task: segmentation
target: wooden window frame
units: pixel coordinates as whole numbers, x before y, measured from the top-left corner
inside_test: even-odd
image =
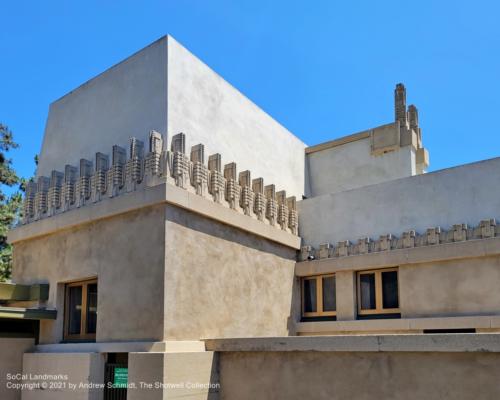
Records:
[[[64,316],[64,340],[69,341],[95,341],[96,337],[95,333],[86,333],[87,325],[87,287],[91,284],[97,284],[98,282],[97,278],[92,278],[86,280],[76,281],[65,284],[65,293]],[[80,334],[69,334],[69,312],[70,314],[69,305],[69,287],[82,287],[81,323]]]
[[[399,274],[399,270],[398,266],[393,268],[388,268],[369,270],[365,270],[357,272],[357,303],[358,315],[363,315],[396,314],[400,313],[400,307],[396,308],[383,308],[383,300],[382,277],[382,272],[397,272],[398,294],[398,303],[399,305],[400,295]],[[376,309],[361,309],[361,286],[360,281],[361,275],[366,274],[375,274],[375,299]]]
[[[336,311],[323,311],[323,278],[334,277],[336,276],[335,273],[331,274],[319,275],[315,276],[303,277],[301,280],[301,289],[302,317],[325,317],[336,316],[337,312]],[[305,312],[305,290],[304,286],[306,280],[316,280],[316,312]],[[335,289],[335,297],[336,295],[336,287]]]

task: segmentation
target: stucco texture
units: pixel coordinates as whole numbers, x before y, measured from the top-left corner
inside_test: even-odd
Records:
[[[274,336],[288,335],[293,323],[294,317],[290,317],[292,310],[299,310],[297,285],[294,276],[295,250],[268,241],[178,208],[167,206],[166,213],[165,324],[165,339],[191,339],[223,337]]]
[[[161,340],[163,336],[163,304],[164,238],[164,208],[160,206],[145,209],[90,223],[71,230],[63,231],[36,239],[16,243],[14,253],[13,280],[18,283],[50,283],[48,306],[58,308],[57,321],[41,321],[40,343],[54,343],[61,340],[63,331],[64,289],[63,282],[98,276],[98,302],[97,341],[126,340]]]
[[[500,315],[500,293],[498,289],[500,285],[500,256],[478,258],[400,266],[399,270],[400,304],[402,317],[452,316],[475,315]]]
[[[38,176],[49,176],[53,169],[63,171],[65,164],[77,165],[81,157],[94,161],[96,152],[111,153],[114,144],[127,148],[129,138],[134,136],[146,143],[150,130],[153,129],[165,134],[167,126],[167,39],[164,37],[95,77],[54,102],[50,106],[37,172]]]
[[[371,137],[363,139],[312,153],[306,155],[308,187],[310,192],[307,196],[312,197],[349,190],[392,180],[411,176],[415,174],[414,157],[414,151],[411,146],[399,147],[394,151],[375,156],[371,154]]]
[[[474,399],[489,400],[497,399],[500,388],[500,356],[496,353],[368,353],[359,352],[341,353],[317,352],[220,352],[221,400],[229,399],[292,400],[314,399],[319,400],[369,400],[373,399],[410,400],[414,399],[439,400],[443,399],[466,400]]]
[[[19,384],[23,382],[19,379],[7,379],[7,374],[15,375],[23,372],[23,355],[26,351],[30,351],[34,345],[34,339],[30,338],[0,338],[0,399],[5,400],[21,400],[21,391],[7,386],[8,383],[13,384]]]
[[[49,375],[65,375],[66,377],[59,379],[39,379],[33,378],[31,382],[40,384],[40,387],[22,389],[22,400],[102,400],[102,389],[90,386],[91,384],[96,385],[104,385],[104,373],[105,355],[97,353],[25,353],[23,360],[23,373],[31,376],[48,374]],[[70,383],[77,386],[69,387]]]
[[[168,41],[168,133],[169,137],[179,132],[184,132],[189,146],[204,143],[206,154],[221,153],[223,165],[235,161],[239,171],[250,169],[253,178],[263,177],[265,184],[275,183],[277,190],[286,190],[288,195],[296,195],[299,199],[304,192],[304,154],[305,144],[218,75],[169,36]]]

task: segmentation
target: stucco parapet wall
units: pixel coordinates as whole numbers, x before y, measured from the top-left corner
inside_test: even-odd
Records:
[[[422,247],[417,247],[378,252],[341,257],[317,259],[311,261],[297,262],[295,269],[296,276],[307,276],[316,274],[331,273],[338,271],[359,270],[370,268],[378,268],[450,260],[483,257],[500,254],[500,237],[493,237],[495,238],[471,240],[460,242],[454,242]]]
[[[475,257],[499,253],[495,245],[496,241],[487,243],[484,247],[476,241],[481,240],[487,240],[500,236],[500,228],[495,219],[484,219],[476,226],[470,227],[466,224],[454,224],[448,231],[438,227],[428,228],[422,235],[413,230],[403,232],[400,237],[390,234],[382,235],[376,240],[366,237],[358,239],[357,243],[352,243],[347,240],[338,242],[335,247],[329,243],[320,244],[317,250],[309,245],[301,247],[299,261],[309,261],[317,259],[323,260],[328,259],[343,258],[353,256],[366,256],[372,254],[383,254],[377,258],[383,263],[386,258],[390,260],[393,253],[393,258],[405,263],[432,261],[440,259],[461,258],[467,258],[468,252],[460,252],[461,247],[451,247],[446,245],[468,242],[473,243],[465,247],[466,250],[475,250],[471,255]],[[494,251],[485,255],[484,251]],[[418,251],[414,249],[427,249],[424,251]],[[458,251],[456,255],[461,255],[456,257],[453,251]],[[431,257],[427,261],[425,257]]]
[[[263,178],[251,179],[250,171],[238,172],[234,162],[222,166],[220,154],[210,155],[206,164],[203,144],[192,146],[189,158],[185,153],[185,135],[181,133],[173,136],[170,150],[163,150],[163,136],[157,132],[150,131],[149,152],[144,155],[144,144],[135,138],[130,138],[130,152],[128,160],[126,150],[118,146],[113,146],[111,165],[107,154],[96,152],[95,163],[81,158],[79,168],[66,164],[64,172],[52,171],[51,178],[40,176],[37,182],[29,182],[26,192],[22,225],[9,233],[9,241],[14,242],[72,226],[166,201],[228,224],[295,248],[299,248],[298,221],[295,197],[287,197],[284,190],[277,192],[274,184],[264,185]]]
[[[8,233],[8,239],[10,243],[14,243],[54,233],[63,230],[72,228],[98,220],[115,216],[143,208],[161,204],[170,204],[181,207],[231,226],[267,239],[296,249],[300,249],[300,237],[288,233],[239,213],[182,189],[167,183],[163,183],[156,186],[133,192],[114,198],[106,199],[94,204],[79,208],[44,219],[16,227]]]
[[[423,318],[380,319],[370,320],[340,321],[326,321],[300,322],[296,324],[296,331],[299,335],[316,334],[334,334],[338,332],[358,332],[361,334],[368,332],[411,331],[415,331],[439,329],[500,329],[500,315],[493,315],[491,316],[469,316],[447,317]]]
[[[302,351],[329,352],[495,352],[500,352],[500,334],[434,334],[430,335],[418,334],[396,335],[350,335],[283,337],[255,338],[207,339],[205,342],[207,351],[230,352],[281,352],[285,351],[292,352]]]

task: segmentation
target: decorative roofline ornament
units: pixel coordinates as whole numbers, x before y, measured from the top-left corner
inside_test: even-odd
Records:
[[[209,156],[205,165],[205,149],[203,144],[198,144],[191,147],[190,156],[186,156],[186,137],[184,133],[173,135],[170,150],[164,150],[165,141],[160,133],[152,130],[149,135],[149,151],[145,155],[143,142],[133,137],[129,142],[129,156],[125,149],[117,145],[112,146],[111,159],[106,153],[96,152],[95,162],[81,158],[79,166],[65,165],[64,172],[52,171],[51,178],[40,176],[36,182],[28,182],[23,209],[24,213],[22,224],[49,217],[110,198],[165,183],[172,184],[213,201],[223,206],[292,234],[298,235],[298,220],[295,197],[286,197],[286,191],[276,192],[275,184],[264,186],[263,178],[251,179],[251,172],[247,170],[238,173],[236,162],[225,164],[222,172],[222,156],[217,153]]]
[[[405,231],[399,239],[391,234],[381,235],[378,240],[373,241],[368,237],[359,239],[357,243],[353,244],[348,241],[341,241],[334,247],[329,243],[323,243],[319,245],[319,259],[359,255],[404,249],[438,245],[449,243],[493,238],[500,235],[500,226],[493,218],[480,221],[478,225],[472,228],[465,224],[455,224],[447,231],[439,227],[428,228],[423,234],[419,234],[414,230]],[[306,261],[316,254],[316,250],[310,245],[306,245],[301,248],[299,255],[299,261]]]

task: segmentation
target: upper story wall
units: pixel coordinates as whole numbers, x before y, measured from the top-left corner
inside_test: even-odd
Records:
[[[80,158],[94,160],[96,152],[111,152],[112,145],[119,145],[126,148],[129,138],[133,136],[146,143],[149,133],[153,129],[165,134],[167,125],[167,39],[163,38],[154,43],[85,83],[50,105],[39,161],[37,176],[50,176],[52,170],[64,171],[65,164],[77,166]]]
[[[316,247],[323,243],[335,244],[340,241],[347,240],[354,242],[363,237],[378,239],[380,235],[391,234],[399,236],[405,231],[412,230],[422,233],[428,228],[439,226],[447,230],[453,224],[465,223],[476,226],[483,219],[500,217],[500,200],[497,183],[500,179],[500,158],[493,159],[421,175],[391,181],[338,193],[324,195],[298,202],[299,218],[299,233],[305,243]]]
[[[293,195],[299,198],[304,194],[304,152],[305,144],[278,123],[169,36],[168,57],[168,132],[169,137],[179,132],[185,132],[190,142],[187,148],[200,142],[204,144],[208,155],[219,151],[223,156],[223,163],[235,161],[239,171],[249,169],[252,173],[252,178],[263,177],[265,184],[272,182],[286,190],[288,195]]]
[[[298,139],[170,37],[164,37],[98,76],[51,104],[40,157],[37,176],[50,176],[52,170],[63,171],[66,164],[77,166],[80,158],[95,160],[95,152],[111,152],[112,146],[117,145],[127,148],[129,137],[135,137],[146,144],[150,130],[154,129],[167,137],[166,146],[170,146],[171,137],[180,132],[186,133],[189,140],[187,150],[192,145],[203,143],[208,154],[218,152],[224,155],[223,163],[236,162],[239,171],[248,169],[252,171],[252,178],[263,177],[266,183],[274,183],[286,190],[288,195],[301,196],[304,192],[304,144]]]

